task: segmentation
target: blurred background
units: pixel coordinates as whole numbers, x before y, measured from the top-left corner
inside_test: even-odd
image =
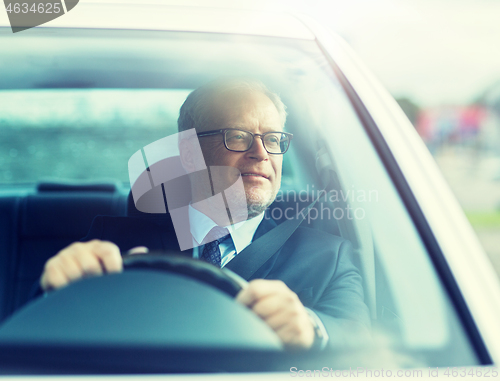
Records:
[[[319,19],[343,36],[360,57],[396,99],[428,147],[464,210],[500,276],[500,0],[494,0],[319,0],[295,3],[298,9]]]

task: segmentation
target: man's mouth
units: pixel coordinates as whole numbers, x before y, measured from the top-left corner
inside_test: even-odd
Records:
[[[241,175],[242,177],[247,176],[258,177],[266,179],[268,179],[268,177],[263,174],[259,173],[255,173],[250,172],[246,173],[242,173]]]

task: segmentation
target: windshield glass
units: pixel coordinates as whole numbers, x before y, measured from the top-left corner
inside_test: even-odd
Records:
[[[271,138],[254,153],[262,138],[245,136],[244,144],[223,139],[243,139],[242,134],[225,135],[223,118],[198,121],[190,135],[200,146],[206,167],[222,166],[238,168],[248,201],[249,189],[264,189],[268,194],[277,191],[255,215],[249,206],[247,220],[256,222],[248,240],[232,234],[236,224],[228,225],[234,245],[219,242],[221,267],[233,268],[231,264],[259,233],[259,226],[269,223],[279,225],[300,216],[303,208],[318,198],[317,203],[284,246],[249,278],[283,281],[313,321],[315,344],[326,360],[341,366],[401,367],[466,366],[479,362],[459,316],[397,190],[327,57],[316,42],[260,37],[151,31],[32,29],[17,37],[0,39],[0,129],[0,181],[2,188],[2,206],[7,212],[2,236],[17,243],[2,251],[3,302],[0,317],[13,328],[0,330],[0,340],[36,345],[53,344],[82,349],[88,344],[101,348],[116,345],[137,351],[151,345],[198,350],[205,354],[214,349],[243,354],[249,350],[274,350],[284,343],[274,337],[264,344],[249,326],[225,323],[224,332],[241,332],[241,339],[197,324],[203,319],[223,321],[232,315],[232,304],[216,295],[196,300],[204,291],[194,289],[189,295],[190,284],[171,282],[170,294],[181,295],[168,309],[174,315],[188,314],[194,326],[180,325],[170,337],[157,336],[156,328],[141,327],[142,339],[127,332],[108,333],[121,324],[112,324],[107,333],[76,332],[71,322],[81,327],[80,312],[71,312],[57,304],[59,290],[50,292],[46,300],[58,315],[69,313],[60,332],[37,333],[26,311],[23,320],[10,315],[28,302],[33,285],[39,281],[46,261],[71,243],[85,237],[114,241],[123,252],[137,245],[155,247],[166,230],[159,230],[157,242],[151,238],[169,209],[178,241],[187,233],[195,258],[203,258],[208,242],[201,237],[196,246],[196,228],[177,224],[175,214],[183,208],[173,208],[166,180],[156,184],[153,155],[160,154],[162,159],[181,156],[182,166],[191,176],[188,156],[182,158],[184,135],[178,133],[179,110],[190,93],[213,80],[243,78],[262,83],[286,105],[286,124],[281,125],[280,105],[270,94],[263,98],[234,90],[227,98],[208,97],[212,114],[218,104],[231,118],[252,115],[229,127],[257,133],[279,130],[277,139],[288,140],[276,146]],[[131,301],[137,292],[155,287],[155,275],[128,284],[129,307],[138,321],[153,324],[146,310],[142,316]],[[102,293],[93,294],[87,316],[96,316],[108,303],[102,297],[120,301],[120,288],[102,283]],[[137,201],[147,190],[158,196],[164,210],[152,210]],[[64,288],[70,304],[72,288],[85,304],[85,282],[98,281],[95,277]],[[182,204],[191,221],[215,216],[190,209],[196,202]],[[176,148],[150,153],[157,141],[169,141]],[[143,174],[149,189],[128,196]],[[244,108],[257,103],[268,108],[270,100],[274,111],[260,113]],[[148,220],[134,227],[133,234],[126,233],[130,218]],[[144,296],[147,305],[160,305],[157,294]],[[201,187],[184,188],[182,193],[196,196]],[[327,351],[343,351],[350,355],[340,360]],[[196,138],[199,127],[215,135]],[[268,322],[264,336],[280,330]],[[246,158],[261,165],[242,165],[238,158]],[[92,235],[98,228],[105,232],[109,225],[111,234]],[[214,197],[227,190],[216,192],[217,181],[211,183]],[[120,322],[123,311],[108,319]],[[215,152],[232,153],[222,159]],[[196,102],[185,114],[192,115]],[[95,220],[96,215],[113,216]]]

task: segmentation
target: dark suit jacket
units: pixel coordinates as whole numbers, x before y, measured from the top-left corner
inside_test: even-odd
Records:
[[[330,346],[344,345],[352,339],[359,339],[359,335],[365,335],[370,324],[368,309],[363,300],[363,293],[361,277],[358,270],[353,263],[352,243],[344,239],[321,231],[303,227],[299,227],[281,248],[248,279],[280,279],[293,291],[297,294],[303,304],[314,311],[320,318],[328,331]],[[100,239],[115,242],[123,252],[137,246],[145,246],[152,250],[180,250],[172,223],[169,218],[108,217],[96,216],[88,235],[82,240]],[[254,240],[276,226],[275,221],[264,218],[255,233]],[[226,267],[238,274],[240,270],[230,261]],[[190,250],[185,255],[192,255]]]

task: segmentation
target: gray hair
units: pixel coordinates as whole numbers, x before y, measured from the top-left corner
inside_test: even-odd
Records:
[[[281,120],[282,128],[284,128],[287,115],[286,108],[279,95],[271,91],[261,82],[257,80],[247,79],[219,79],[208,83],[196,89],[190,93],[181,107],[178,122],[178,130],[179,132],[194,128],[197,129],[201,126],[210,122],[209,117],[209,101],[213,96],[218,94],[241,90],[250,92],[255,91],[262,93],[268,97],[273,103],[277,110]]]

